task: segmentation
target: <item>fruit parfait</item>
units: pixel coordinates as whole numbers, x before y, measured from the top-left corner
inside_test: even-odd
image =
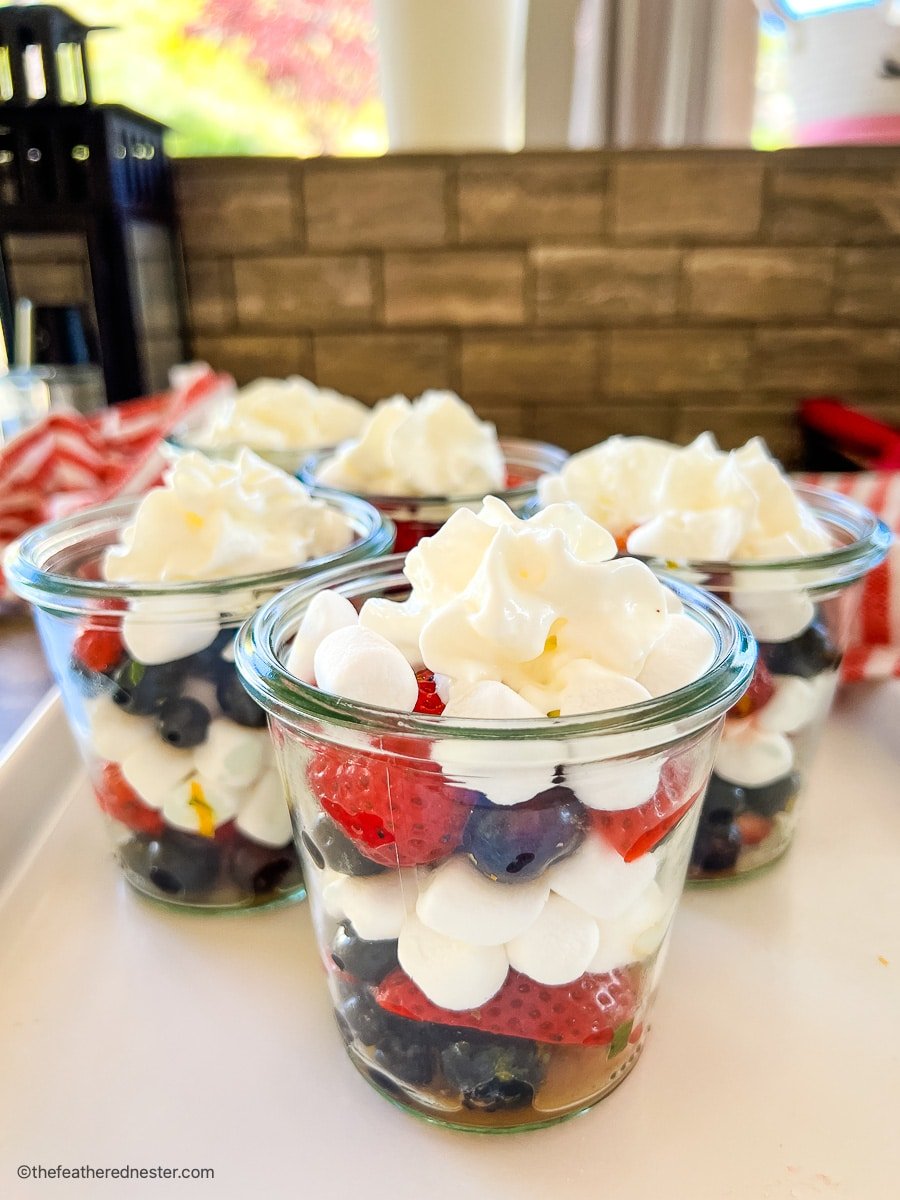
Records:
[[[499,495],[517,513],[535,500],[537,479],[544,473],[559,470],[568,454],[556,446],[530,440],[498,438],[494,424],[480,420],[470,406],[453,392],[430,390],[413,401],[399,395],[376,403],[361,433],[336,449],[311,456],[300,476],[323,491],[348,493],[363,497],[388,516],[396,526],[396,550],[410,550],[421,538],[434,534],[453,512],[463,507],[477,510],[486,494]]]
[[[263,600],[325,566],[358,561],[389,549],[392,533],[376,510],[357,500],[313,500],[304,484],[244,450],[233,462],[213,462],[198,454],[184,454],[171,468],[164,484],[139,500],[118,501],[36,529],[8,551],[6,570],[11,587],[35,605],[38,628],[126,877],[140,892],[171,904],[204,909],[245,908],[303,896],[303,881],[292,840],[290,821],[260,707],[245,693],[234,665],[233,642],[238,626]]]
[[[463,508],[407,555],[332,573],[273,600],[249,623],[237,641],[237,665],[253,697],[266,708],[301,845],[315,925],[338,1024],[353,1063],[380,1092],[410,1110],[456,1128],[492,1131],[542,1126],[592,1106],[627,1076],[642,1050],[670,923],[681,891],[703,791],[725,713],[749,683],[755,650],[748,631],[721,602],[681,583],[665,584],[638,560],[616,561],[613,537],[571,505],[557,505],[525,522],[492,496],[478,514]]]
[[[559,474],[539,483],[542,503],[571,501],[612,530],[622,550],[667,568],[721,596],[744,618],[757,639],[760,653],[752,686],[729,714],[703,807],[689,873],[691,880],[723,880],[757,871],[776,860],[790,846],[800,801],[837,683],[839,667],[864,575],[884,559],[891,534],[872,514],[841,496],[791,483],[758,437],[732,453],[722,452],[708,433],[684,449],[646,438],[616,437],[572,457]]]
[[[283,379],[260,378],[242,388],[219,389],[167,438],[173,450],[200,450],[210,457],[233,459],[242,447],[250,448],[261,457],[291,474],[297,474],[310,453],[332,446],[360,434],[370,410],[367,406],[332,389],[321,388],[299,375]]]

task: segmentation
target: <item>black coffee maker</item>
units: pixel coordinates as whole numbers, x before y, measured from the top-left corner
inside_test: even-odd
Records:
[[[0,8],[0,319],[7,348],[13,345],[13,313],[17,299],[27,299],[34,305],[36,354],[64,366],[93,362],[99,366],[110,403],[165,388],[170,367],[184,359],[183,282],[169,167],[163,148],[163,128],[158,122],[122,106],[93,104],[85,53],[90,28],[52,5]]]

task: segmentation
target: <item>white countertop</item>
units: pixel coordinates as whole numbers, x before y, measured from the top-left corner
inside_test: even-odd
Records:
[[[371,1090],[346,1059],[329,1010],[306,907],[222,918],[171,914],[137,898],[119,878],[91,802],[80,794],[46,809],[41,837],[27,845],[15,820],[0,886],[0,1196],[5,1199],[188,1196],[246,1200],[325,1196],[337,1200],[558,1200],[571,1196],[605,1200],[898,1200],[900,1184],[900,682],[858,687],[844,695],[830,723],[795,848],[772,873],[742,884],[687,893],[681,909],[646,1052],[631,1078],[587,1115],[545,1131],[493,1138],[441,1131],[400,1112]],[[18,1181],[17,1165],[213,1167],[213,1181]],[[0,771],[0,872],[4,868],[2,837],[13,812],[29,801],[23,779],[54,791],[52,777],[37,780],[48,745],[48,726]],[[56,732],[55,760],[68,764]]]

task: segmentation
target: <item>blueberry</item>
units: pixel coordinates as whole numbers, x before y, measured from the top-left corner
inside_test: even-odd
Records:
[[[703,815],[693,847],[691,861],[693,867],[705,872],[719,872],[729,870],[735,866],[741,849],[742,841],[740,831],[733,818],[733,813],[722,808]]]
[[[244,689],[236,670],[232,664],[226,664],[228,668],[220,673],[216,685],[217,700],[225,715],[240,725],[251,728],[262,728],[266,722],[265,712]]]
[[[749,789],[729,782],[713,774],[710,779],[704,798],[701,819],[701,825],[712,813],[727,813],[731,821],[747,807],[747,798]]]
[[[302,875],[296,853],[292,845],[281,848],[269,847],[238,836],[238,840],[230,850],[228,869],[230,877],[243,893],[260,897],[269,895],[279,890],[285,891],[302,883]]]
[[[536,1044],[522,1039],[511,1038],[485,1045],[479,1040],[461,1040],[448,1045],[441,1053],[441,1065],[447,1081],[452,1087],[459,1090],[465,1107],[486,1112],[521,1108],[531,1104],[544,1075],[544,1064]]]
[[[405,1082],[417,1086],[424,1086],[432,1080],[435,1072],[434,1052],[427,1042],[415,1037],[415,1030],[410,1030],[411,1037],[404,1034],[389,1035],[381,1039],[375,1049],[374,1058],[379,1067]]]
[[[549,866],[572,853],[583,840],[587,819],[585,810],[572,791],[565,787],[555,786],[537,795],[525,803],[509,807],[486,805],[473,808],[464,830],[462,844],[479,870],[490,879],[506,883],[527,882],[542,874]]]
[[[199,745],[205,741],[210,720],[209,710],[200,701],[186,697],[166,699],[158,708],[156,720],[158,732],[163,741],[177,748],[187,749]]]
[[[202,895],[210,890],[216,882],[220,863],[220,849],[213,839],[169,829],[160,836],[147,841],[140,869],[137,863],[132,864],[155,888],[169,897],[191,899]]]
[[[326,813],[320,811],[311,830],[302,832],[302,841],[313,863],[321,870],[326,866],[341,873],[356,876],[372,876],[383,872],[387,869],[363,856],[353,843],[331,819]]]
[[[112,684],[111,696],[114,702],[126,712],[135,715],[151,715],[177,688],[177,672],[173,670],[173,664],[145,665],[127,657],[111,676]]]
[[[385,940],[371,941],[360,938],[349,921],[344,921],[339,925],[332,942],[332,959],[339,969],[364,982],[375,984],[380,983],[388,973],[398,966],[397,940]]]
[[[836,670],[840,663],[841,654],[831,639],[827,630],[821,623],[815,622],[797,637],[785,642],[759,644],[759,655],[772,674],[794,675],[806,678],[812,678],[823,672]]]
[[[380,1008],[366,988],[354,988],[347,980],[341,980],[338,987],[343,997],[335,1013],[346,1038],[348,1031],[363,1044],[372,1046],[397,1033],[396,1022],[407,1023]]]
[[[762,787],[744,788],[747,808],[770,819],[783,810],[797,793],[800,786],[800,776],[796,773],[792,773]]]

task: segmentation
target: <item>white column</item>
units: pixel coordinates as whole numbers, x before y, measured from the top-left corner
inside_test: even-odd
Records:
[[[381,85],[386,107],[391,151],[521,149],[524,131],[524,62],[529,0],[374,0],[379,46]]]

